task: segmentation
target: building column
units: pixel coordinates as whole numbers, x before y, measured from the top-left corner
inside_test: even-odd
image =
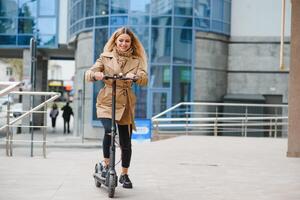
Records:
[[[300,53],[300,0],[292,0],[292,6],[291,29],[291,59],[289,79],[289,94],[288,98],[289,106],[288,105],[289,112],[288,147],[287,157],[300,157],[300,116],[300,61],[299,57]]]

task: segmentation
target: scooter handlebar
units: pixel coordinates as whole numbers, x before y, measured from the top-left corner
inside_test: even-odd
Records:
[[[137,81],[138,77],[136,76],[132,78],[126,77],[121,73],[118,75],[116,74],[111,76],[109,75],[105,75],[104,74],[103,79],[108,80],[108,79],[117,80],[128,80]]]

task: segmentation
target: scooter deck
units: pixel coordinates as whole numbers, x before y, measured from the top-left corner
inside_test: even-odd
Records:
[[[106,183],[106,178],[103,178],[100,173],[94,173],[93,176],[95,180],[104,185],[107,186],[105,183]]]

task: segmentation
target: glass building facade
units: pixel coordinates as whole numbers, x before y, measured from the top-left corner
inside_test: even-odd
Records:
[[[37,38],[38,46],[44,48],[58,48],[58,0],[0,0],[0,48],[8,48],[6,47],[16,48],[29,47],[31,37]]]
[[[139,118],[149,118],[180,102],[187,101],[193,101],[193,81],[195,78],[193,76],[195,61],[195,35],[196,31],[211,32],[224,35],[230,35],[230,18],[231,0],[69,0],[69,39],[84,31],[93,31],[94,45],[94,61],[98,58],[107,40],[114,31],[121,26],[129,26],[137,35],[143,44],[148,56],[148,64],[149,82],[148,87],[142,88],[136,87],[135,91],[138,99],[136,117]],[[101,86],[100,83],[94,83],[94,102],[98,91]],[[95,112],[93,119],[96,120]]]

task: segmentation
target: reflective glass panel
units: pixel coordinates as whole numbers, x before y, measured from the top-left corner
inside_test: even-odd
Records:
[[[152,95],[152,116],[156,115],[161,112],[166,110],[167,108],[167,93],[153,92]]]
[[[18,22],[18,33],[34,33],[32,32],[36,31],[36,22],[33,18],[29,18],[28,20],[28,18],[24,19],[20,18]]]
[[[222,19],[226,22],[230,23],[231,18],[231,14],[230,9],[231,9],[231,5],[230,1],[224,1],[224,19]]]
[[[128,0],[111,0],[111,14],[117,14],[128,13],[128,2],[129,4]]]
[[[134,92],[136,95],[136,102],[135,117],[138,118],[146,118],[147,116],[147,87],[142,87],[135,85],[133,87]]]
[[[96,61],[96,60],[103,51],[103,49],[108,39],[108,29],[106,28],[102,28],[100,29],[95,29],[94,42],[94,61]],[[93,85],[93,120],[98,120],[98,119],[96,115],[96,106],[95,108],[97,96],[100,89],[102,88],[103,84],[101,81],[96,81]]]
[[[148,25],[149,23],[149,16],[134,16],[130,15],[129,18],[129,24],[132,25]]]
[[[38,18],[38,29],[40,34],[56,34],[56,19],[54,18]]]
[[[210,0],[195,0],[194,13],[195,16],[198,17],[203,17],[208,18],[210,15]]]
[[[209,29],[210,27],[210,20],[209,19],[195,18],[195,26],[201,28]]]
[[[0,35],[0,45],[16,45],[16,36],[12,36]]]
[[[105,45],[108,39],[108,32],[107,28],[103,28],[101,29],[96,29],[95,32],[95,37],[94,54],[95,55],[94,60],[96,60],[102,52]]]
[[[86,28],[91,27],[94,25],[94,19],[86,19],[85,22],[85,26]]]
[[[86,0],[85,12],[85,16],[87,17],[95,15],[93,14],[94,12],[94,0]]]
[[[82,1],[80,1],[80,2],[76,4],[74,10],[75,8],[76,14],[76,20],[79,20],[83,18],[84,16],[84,6]]]
[[[127,25],[128,19],[128,17],[126,16],[111,16],[110,20],[110,24],[113,25],[118,25],[120,26]]]
[[[191,17],[193,10],[193,0],[174,0],[175,11],[174,9],[175,16],[176,15],[190,15]]]
[[[131,0],[130,3],[130,12],[136,14],[144,14],[149,13],[150,5],[150,0],[142,0],[134,1],[136,0]]]
[[[190,29],[174,29],[173,44],[173,62],[176,63],[182,63],[191,64],[192,62],[192,30]]]
[[[157,28],[153,27],[152,29],[151,42],[152,50],[151,55],[152,63],[170,63],[171,53],[171,28]]]
[[[19,1],[19,16],[28,17],[32,17],[30,16],[36,17],[37,15],[37,1],[20,0]]]
[[[56,45],[56,39],[55,35],[39,35],[39,46],[52,46]]]
[[[219,31],[223,31],[223,22],[221,21],[216,20],[212,20],[212,27],[210,27],[214,30]]]
[[[150,83],[150,87],[153,88],[169,88],[170,86],[170,66],[166,65],[153,65],[155,66],[151,66]]]
[[[0,0],[0,16],[9,17],[13,17],[17,16],[18,13],[17,0],[13,0],[7,1],[9,0]]]
[[[17,41],[18,45],[26,45],[26,46],[30,45],[30,39],[34,36],[32,35],[19,35],[17,40],[19,41]]]
[[[52,0],[48,1],[50,0],[39,0],[40,4],[39,2],[39,15],[53,15],[57,14],[55,12],[55,2],[57,1]]]
[[[174,105],[180,102],[188,102],[192,99],[190,97],[191,87],[191,78],[192,80],[191,73],[191,67],[181,66],[174,66],[173,68],[173,72],[172,91],[172,104]]]
[[[165,26],[170,26],[172,23],[172,17],[166,16],[152,16],[152,25]]]
[[[148,45],[149,39],[149,28],[147,27],[133,27],[131,28],[132,30],[138,38],[142,44],[146,51],[147,48],[148,50],[149,43]]]
[[[213,4],[212,11],[212,19],[218,19],[222,20],[223,16],[223,1],[217,0],[212,0],[212,6]]]
[[[104,26],[108,25],[108,17],[100,17],[96,18],[96,26]]]
[[[109,11],[108,13],[108,0],[96,0],[96,9],[95,7],[96,11],[96,15],[108,15]]]
[[[97,100],[97,96],[100,90],[103,86],[103,85],[102,81],[97,81],[93,83],[93,105],[92,103],[93,109],[92,108],[93,116],[93,120],[95,121],[100,119],[97,118],[97,114],[96,111],[97,113],[96,104]]]
[[[151,0],[151,10],[152,14],[163,15],[168,15],[172,14],[172,4],[173,4],[171,0],[160,0],[162,1],[155,0]]]
[[[0,18],[0,33],[12,34],[16,34],[16,27],[17,27],[16,23],[16,19],[12,18]]]
[[[191,26],[193,26],[193,19],[191,18],[179,17],[175,17],[174,22],[175,26],[193,27]]]

